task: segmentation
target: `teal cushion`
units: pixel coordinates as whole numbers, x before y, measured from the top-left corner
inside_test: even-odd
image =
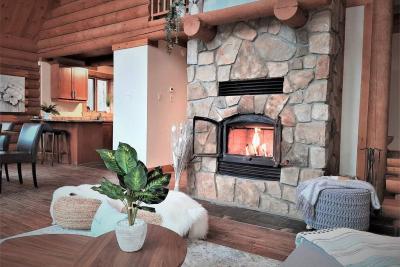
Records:
[[[98,209],[94,217],[91,227],[91,233],[96,237],[111,231],[115,230],[116,225],[119,221],[127,218],[127,214],[118,212],[118,211],[111,206],[110,205],[107,201],[103,201],[103,202]]]

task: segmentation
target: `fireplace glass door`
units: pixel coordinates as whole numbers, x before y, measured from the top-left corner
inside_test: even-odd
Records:
[[[217,157],[218,167],[218,172],[222,174],[234,175],[249,178],[277,180],[280,176],[280,164],[281,126],[280,119],[274,120],[266,116],[259,114],[238,114],[218,122],[209,118],[201,117],[194,117],[193,122],[193,151],[195,157],[207,156],[208,157]]]

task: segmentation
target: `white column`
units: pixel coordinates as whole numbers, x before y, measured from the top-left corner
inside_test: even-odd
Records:
[[[114,94],[113,99],[114,103],[113,134],[113,146],[115,150],[118,146],[119,142],[124,142],[129,144],[137,150],[139,159],[146,164],[147,154],[147,99],[148,77],[148,46],[137,47],[114,51]]]
[[[345,41],[344,56],[343,90],[342,99],[341,134],[340,161],[340,174],[355,176],[356,174],[358,136],[359,114],[360,101],[361,81],[362,60],[363,40],[364,6],[359,6],[346,9]]]

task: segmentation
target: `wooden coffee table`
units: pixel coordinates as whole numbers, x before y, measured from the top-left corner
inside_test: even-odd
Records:
[[[44,235],[23,237],[7,240],[0,245],[0,266],[5,266],[9,267],[18,266],[55,266],[59,267],[68,266],[160,266],[180,266],[185,259],[187,248],[185,240],[175,233],[165,228],[158,226],[149,224],[146,240],[142,249],[137,252],[127,253],[120,250],[116,239],[115,232],[111,232],[96,238],[74,235]]]

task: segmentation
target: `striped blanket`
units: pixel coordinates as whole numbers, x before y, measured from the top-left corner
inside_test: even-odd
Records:
[[[385,267],[400,266],[400,237],[395,237],[383,236],[371,233],[345,228],[340,228],[336,229],[328,229],[316,231],[299,233],[296,237],[296,246],[298,246],[305,240],[320,248],[342,265],[352,267]]]

